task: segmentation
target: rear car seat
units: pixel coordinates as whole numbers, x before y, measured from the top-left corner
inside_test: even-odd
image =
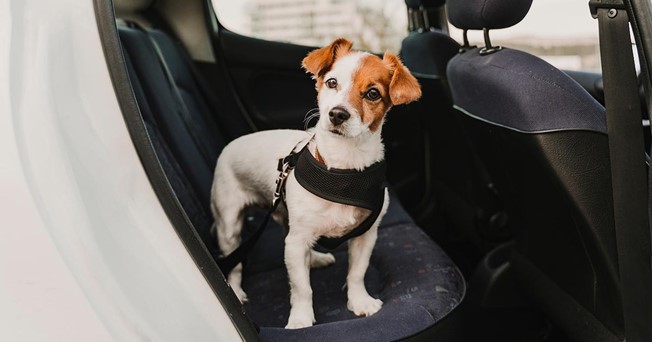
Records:
[[[334,251],[337,261],[334,266],[312,271],[315,315],[318,323],[312,327],[295,330],[283,329],[289,313],[289,293],[287,276],[283,263],[283,228],[271,223],[249,258],[244,272],[243,286],[250,300],[245,306],[246,312],[260,328],[261,339],[271,341],[304,341],[309,339],[371,341],[394,340],[414,335],[427,329],[429,334],[439,334],[447,328],[452,330],[456,319],[441,320],[456,310],[465,295],[465,282],[459,270],[446,254],[416,226],[400,205],[394,196],[379,231],[378,239],[365,280],[370,293],[384,301],[384,308],[372,317],[356,318],[346,307],[346,292],[342,290],[347,270],[347,253],[345,245]],[[209,232],[212,220],[209,208],[212,175],[216,160],[228,137],[218,120],[227,113],[212,112],[206,98],[198,87],[197,73],[193,72],[190,59],[171,38],[163,32],[122,26],[119,30],[124,55],[135,96],[154,148],[172,187],[198,233],[214,257],[219,255],[217,244]],[[150,38],[155,39],[176,83],[180,88],[181,97],[177,98]],[[247,221],[253,227],[257,225],[258,216],[252,214]],[[186,105],[191,118],[183,118],[180,111]],[[210,161],[204,158],[206,149],[215,156]]]

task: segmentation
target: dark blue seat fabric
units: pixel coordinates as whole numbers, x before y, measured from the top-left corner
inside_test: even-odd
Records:
[[[228,136],[226,132],[222,133],[217,124],[217,119],[207,99],[203,95],[197,80],[193,72],[188,58],[176,43],[173,42],[167,35],[160,31],[154,30],[150,30],[149,35],[154,38],[159,46],[182,97],[186,107],[198,124],[192,127],[200,138],[196,143],[201,144],[201,148],[206,151],[210,159],[209,164],[212,170],[222,149],[226,143],[224,138]]]
[[[213,142],[211,136],[220,134],[202,134],[202,132],[190,132],[194,127],[190,127],[185,123],[181,113],[180,104],[176,101],[175,96],[158,59],[156,52],[145,33],[139,29],[125,28],[120,28],[121,41],[124,49],[130,57],[133,68],[133,75],[138,78],[143,89],[143,94],[147,100],[152,112],[152,119],[156,121],[160,134],[167,142],[185,175],[191,183],[194,191],[204,207],[208,212],[210,200],[210,184],[212,183],[214,166],[219,152],[223,146],[217,146],[218,141],[214,142],[214,160],[207,160],[202,154],[192,135],[201,135],[208,142]],[[193,113],[200,120],[206,117],[198,111]],[[175,63],[168,63],[171,67]]]
[[[415,31],[410,33],[402,42],[400,55],[404,63],[411,72],[444,79],[446,78],[446,67],[450,59],[455,56],[459,48],[459,44],[444,32],[437,30],[419,32]]]
[[[446,67],[450,59],[456,54],[459,49],[460,45],[445,32],[430,26],[429,28],[411,31],[406,38],[402,41],[400,54],[403,62],[409,69],[413,73],[417,73],[431,78],[446,79]],[[406,0],[406,5],[410,10],[427,11],[431,9],[439,8],[445,4],[445,0]]]
[[[509,27],[521,21],[528,12],[532,4],[532,0],[514,0],[510,1],[500,0],[464,0],[460,1],[454,0],[447,3],[447,10],[449,19],[452,24],[458,28],[467,30],[498,29]]]
[[[505,48],[499,52],[483,56],[479,54],[480,49],[476,48],[457,55],[451,61],[448,69],[449,77],[455,78],[451,83],[451,93],[455,101],[455,106],[466,114],[497,125],[524,132],[536,133],[569,130],[583,130],[606,133],[606,121],[604,107],[600,104],[583,88],[567,75],[541,59],[521,51]]]
[[[276,267],[252,272],[245,267],[243,288],[251,300],[244,307],[255,322],[261,326],[261,335],[265,341],[342,341],[346,340],[365,341],[391,341],[406,337],[430,327],[449,314],[462,301],[465,291],[465,283],[458,269],[442,250],[428,238],[426,234],[407,217],[397,200],[393,197],[386,218],[380,226],[378,238],[365,279],[366,286],[371,295],[384,301],[384,305],[380,312],[369,317],[359,318],[347,309],[346,289],[342,286],[346,283],[348,252],[345,244],[332,251],[336,258],[336,264],[326,268],[311,270],[311,282],[313,290],[314,308],[317,325],[299,330],[284,330],[290,310],[288,277],[282,261],[283,229],[268,229],[265,242],[255,254],[276,255]]]
[[[206,204],[198,196],[193,183],[189,180],[187,174],[183,169],[173,151],[168,144],[168,140],[163,137],[157,118],[153,108],[150,104],[157,105],[156,101],[149,101],[129,53],[124,53],[132,87],[149,136],[158,158],[175,193],[183,207],[186,214],[214,257],[219,257],[219,251],[215,240],[211,237],[210,230],[213,221]],[[121,38],[124,43],[129,35],[134,32],[130,29],[121,29]],[[165,101],[168,88],[162,87],[160,96],[156,98]]]
[[[245,267],[243,282],[251,300],[245,307],[249,315],[261,328],[261,338],[267,341],[318,340],[326,338],[357,341],[387,341],[415,334],[434,325],[454,310],[463,299],[465,292],[465,282],[455,265],[445,253],[417,227],[392,194],[390,207],[384,219],[366,278],[370,292],[385,301],[385,307],[379,313],[367,318],[357,318],[346,309],[346,295],[341,290],[347,271],[347,255],[345,246],[335,251],[338,262],[335,266],[313,271],[313,285],[318,323],[315,327],[297,330],[283,330],[289,311],[287,276],[283,262],[283,229],[274,223],[270,224],[248,259]],[[142,30],[122,26],[119,31],[132,86],[152,144],[174,191],[198,233],[214,257],[218,257],[219,252],[215,239],[209,232],[212,219],[209,208],[214,162],[206,162],[197,143],[206,144],[217,155],[228,138],[218,117],[227,113],[213,113],[200,92],[189,68],[187,57],[165,34],[155,31],[150,32],[158,43],[182,92],[182,98],[194,119],[203,129],[198,132],[190,132],[197,125],[188,125],[181,116],[179,106],[152,44]],[[256,227],[262,216],[260,211],[253,209],[247,212],[245,233]],[[194,134],[206,140],[197,141]]]

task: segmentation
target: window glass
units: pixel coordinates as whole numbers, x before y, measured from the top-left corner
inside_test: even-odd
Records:
[[[339,37],[345,37],[353,41],[356,48],[376,52],[392,51],[398,53],[402,39],[407,35],[407,12],[404,0],[260,0],[213,0],[214,9],[222,25],[236,33],[268,40],[288,42],[311,46],[324,46]]]
[[[600,71],[598,28],[598,21],[591,17],[587,1],[579,0],[547,0],[543,1],[533,1],[532,7],[523,21],[509,28],[499,30],[489,31],[493,45],[501,45],[525,51],[543,59],[560,69],[569,70],[594,71]],[[482,32],[469,32],[469,38],[472,44],[484,46]],[[462,41],[462,31],[451,26],[451,34],[457,41]]]

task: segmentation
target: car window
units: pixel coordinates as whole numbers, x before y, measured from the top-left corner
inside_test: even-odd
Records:
[[[356,1],[342,0],[213,0],[214,9],[221,24],[231,31],[244,35],[268,40],[286,42],[311,46],[324,46],[340,36],[353,40],[356,48],[376,52],[392,51],[398,53],[402,39],[407,35],[407,12],[404,0],[362,0]]]
[[[598,32],[598,22],[591,17],[587,1],[579,0],[547,0],[543,1],[533,1],[531,9],[523,21],[510,28],[490,31],[493,45],[501,45],[525,51],[543,59],[560,69],[566,70],[589,71],[600,71],[599,43]],[[469,38],[472,43],[480,46],[484,46],[482,32],[469,32]],[[451,35],[458,41],[462,41],[462,31],[451,26]]]

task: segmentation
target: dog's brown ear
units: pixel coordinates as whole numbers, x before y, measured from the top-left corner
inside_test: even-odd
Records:
[[[302,66],[307,72],[312,74],[315,79],[322,76],[329,71],[336,59],[349,52],[352,46],[352,43],[346,39],[342,38],[338,38],[329,45],[323,48],[318,49],[311,52],[303,59]]]
[[[409,103],[418,100],[422,94],[420,86],[416,79],[403,64],[399,58],[399,57],[394,54],[388,52],[384,54],[383,60],[392,73],[392,76],[389,89],[390,98],[393,105],[397,105]]]

